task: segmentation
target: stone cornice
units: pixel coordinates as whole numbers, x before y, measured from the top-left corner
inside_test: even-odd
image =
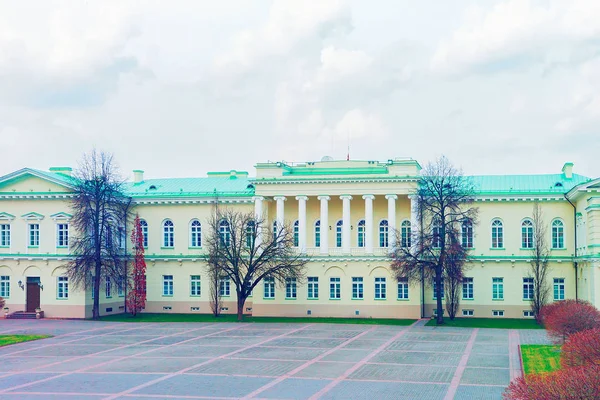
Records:
[[[258,184],[262,185],[265,184],[273,185],[282,184],[332,184],[355,183],[370,183],[403,182],[417,182],[419,178],[413,177],[396,177],[360,178],[316,178],[312,179],[308,178],[304,179],[287,179],[283,178],[271,179],[255,179],[250,182],[255,185]]]

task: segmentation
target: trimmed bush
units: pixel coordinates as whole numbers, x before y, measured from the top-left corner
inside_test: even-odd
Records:
[[[588,302],[571,300],[565,300],[543,307],[541,313],[541,319],[550,336],[560,343],[564,342],[568,336],[578,332],[590,329],[600,328],[600,311]]]
[[[562,347],[561,358],[561,364],[562,368],[574,367],[589,364],[593,364],[600,365],[600,328],[596,328],[579,332],[571,335]]]
[[[503,397],[508,400],[558,400],[569,399],[592,400],[600,399],[600,365],[586,365],[584,366],[574,367],[544,374],[534,374],[519,378],[513,381],[506,390]]]

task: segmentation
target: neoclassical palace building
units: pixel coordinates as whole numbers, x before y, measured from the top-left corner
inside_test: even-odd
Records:
[[[206,269],[203,229],[207,224],[216,201],[222,206],[261,214],[271,223],[284,222],[293,228],[298,251],[310,257],[305,282],[289,280],[283,286],[267,279],[257,286],[246,304],[245,312],[260,316],[313,316],[395,318],[415,318],[432,316],[435,303],[431,282],[410,282],[391,273],[387,254],[397,232],[403,245],[410,246],[410,229],[417,223],[411,199],[420,171],[419,163],[412,159],[391,159],[385,162],[333,160],[325,158],[321,161],[301,163],[271,162],[257,164],[254,178],[241,171],[209,172],[207,177],[146,179],[142,171],[136,170],[127,190],[142,221],[147,261],[147,313],[209,313],[209,287]],[[555,301],[573,298],[585,299],[600,307],[600,181],[573,173],[573,163],[565,163],[560,173],[536,175],[500,175],[472,176],[477,188],[478,225],[463,227],[462,244],[472,249],[464,280],[459,315],[467,317],[520,318],[532,317],[529,302],[534,284],[528,273],[533,235],[531,219],[534,201],[540,202],[547,227],[547,241],[551,249],[549,281],[551,299]],[[10,312],[42,309],[46,317],[82,318],[91,316],[93,299],[90,291],[74,291],[61,267],[69,258],[70,237],[77,234],[70,227],[71,168],[51,168],[47,171],[25,168],[0,177],[0,296],[5,299]],[[123,282],[103,282],[101,297],[101,314],[121,313],[124,307]],[[235,313],[235,291],[232,283],[223,279],[220,284],[224,313]]]

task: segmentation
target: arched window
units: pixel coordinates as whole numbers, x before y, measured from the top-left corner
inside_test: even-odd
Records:
[[[202,246],[201,235],[201,223],[197,220],[193,220],[190,225],[190,247],[200,247]]]
[[[222,245],[229,246],[231,243],[231,233],[229,223],[226,221],[221,221],[219,224],[219,231],[221,242]]]
[[[564,223],[560,220],[557,219],[552,222],[552,249],[560,249],[564,248]]]
[[[142,233],[143,241],[143,247],[146,248],[148,247],[148,224],[145,220],[141,219],[140,220],[140,225]]]
[[[411,222],[407,220],[406,220],[401,223],[401,246],[405,248],[407,248],[411,247]]]
[[[471,221],[465,221],[462,223],[461,230],[461,234],[462,246],[465,248],[473,248],[473,225]]]
[[[503,236],[503,224],[500,220],[496,219],[494,221],[493,219],[491,226],[491,230],[492,248],[502,248],[504,247]]]
[[[521,247],[523,248],[530,249],[534,247],[534,229],[533,224],[531,220],[523,220],[521,227],[521,241],[522,239]]]
[[[174,247],[174,225],[172,221],[170,220],[165,220],[163,223],[163,247]]]
[[[300,221],[296,220],[293,225],[293,243],[294,247],[298,247],[299,245],[299,222]]]
[[[385,248],[389,246],[388,237],[388,221],[386,220],[382,220],[379,225],[379,247]]]
[[[357,243],[358,247],[365,247],[365,222],[364,220],[360,220],[357,225]]]
[[[441,248],[441,244],[442,240],[441,235],[441,224],[438,218],[435,218],[432,224],[432,247],[435,248]]]
[[[315,241],[315,247],[320,247],[321,243],[321,233],[320,220],[317,220],[314,225]]]
[[[246,229],[246,245],[249,249],[250,248],[252,247],[255,240],[256,231],[255,222],[250,220],[247,224]]]
[[[336,247],[342,247],[342,234],[343,220],[339,220],[336,224]]]

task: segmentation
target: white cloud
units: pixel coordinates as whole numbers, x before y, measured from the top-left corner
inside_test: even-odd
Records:
[[[371,65],[373,60],[369,55],[362,51],[356,50],[338,49],[333,46],[329,46],[321,50],[321,66],[318,74],[317,81],[325,83],[332,82],[344,79],[363,71]]]

